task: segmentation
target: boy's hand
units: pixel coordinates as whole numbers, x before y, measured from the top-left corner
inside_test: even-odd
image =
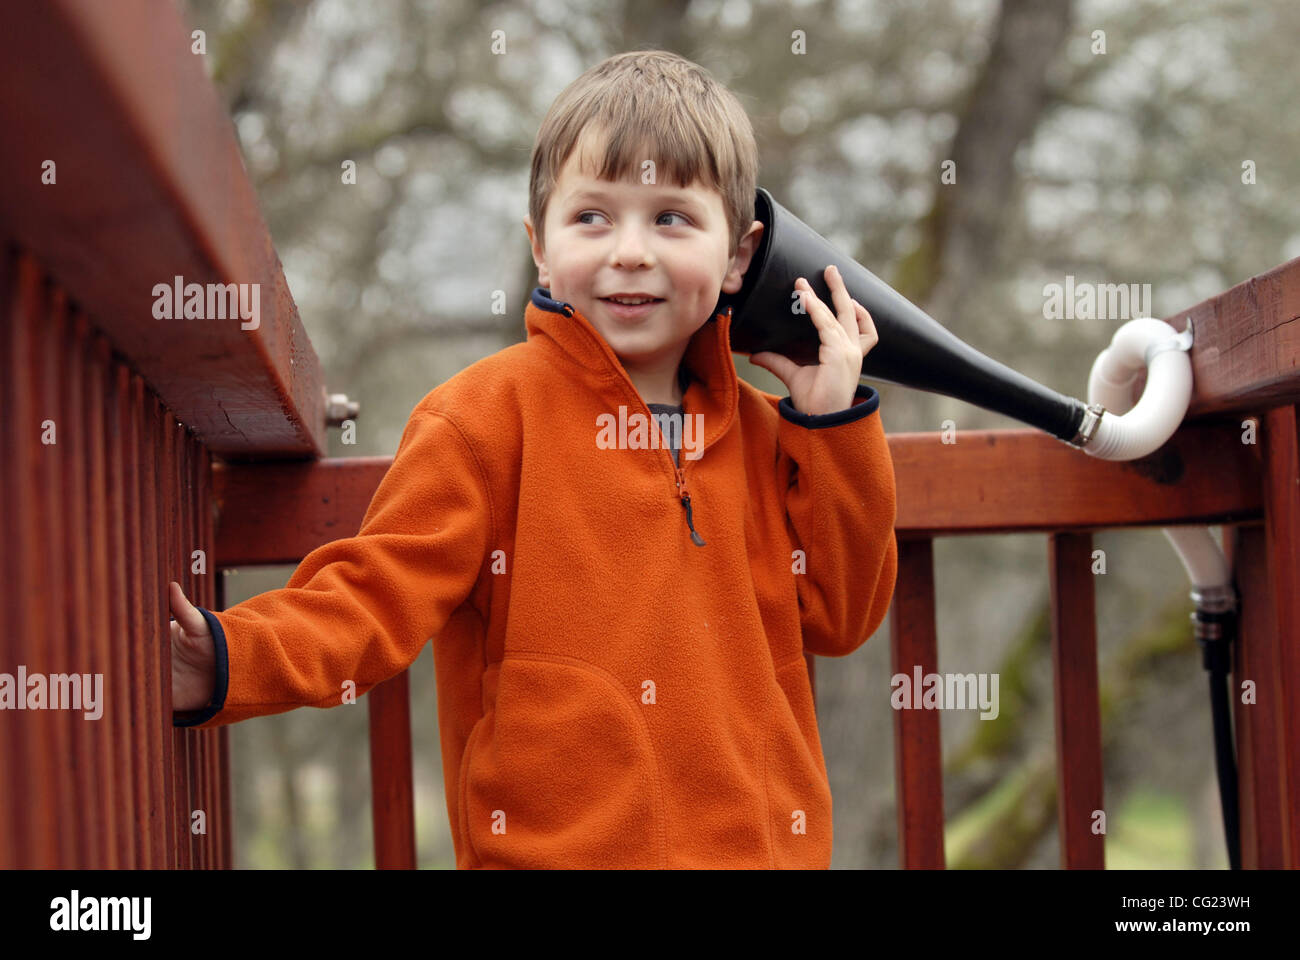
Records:
[[[212,697],[215,685],[215,644],[210,630],[204,617],[186,598],[179,584],[172,580],[170,584],[170,608],[175,618],[170,622],[172,665],[172,711],[185,711],[198,709],[207,705]]]
[[[802,414],[817,415],[836,412],[851,407],[860,379],[863,359],[879,339],[870,315],[866,308],[850,297],[838,270],[833,265],[826,268],[825,275],[836,309],[835,314],[816,296],[806,279],[799,277],[795,286],[801,293],[805,310],[816,325],[821,339],[818,365],[801,366],[781,354],[765,351],[751,355],[750,362],[770,371],[785,383],[792,403]]]

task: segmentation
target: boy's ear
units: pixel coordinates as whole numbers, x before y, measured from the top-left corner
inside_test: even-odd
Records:
[[[723,292],[731,294],[737,293],[741,288],[744,275],[760,242],[764,227],[761,221],[755,220],[740,241],[730,263],[721,287]]]
[[[529,239],[533,258],[539,273],[538,285],[550,290],[550,283],[549,272],[546,267],[544,252],[539,244],[530,216],[526,215],[523,220]]]

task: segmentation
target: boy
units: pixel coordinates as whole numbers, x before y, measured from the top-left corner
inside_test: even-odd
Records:
[[[549,109],[533,152],[527,230],[540,277],[524,313],[528,339],[474,363],[419,402],[356,536],[324,545],[305,557],[287,585],[217,613],[192,607],[172,584],[174,701],[177,708],[208,706],[173,722],[205,728],[304,706],[336,706],[349,680],[358,694],[404,670],[433,637],[444,779],[458,867],[829,867],[832,835],[831,799],[803,653],[846,656],[875,631],[886,613],[896,578],[895,484],[874,388],[858,384],[863,356],[877,340],[870,318],[829,269],[835,314],[800,280],[801,296],[823,340],[818,365],[802,367],[771,353],[753,358],[783,380],[791,395],[781,400],[738,379],[729,352],[729,311],[711,317],[721,292],[737,292],[764,226],[753,218],[758,153],[748,119],[736,98],[696,64],[660,50],[612,56],[574,81]],[[683,416],[685,428],[669,450],[649,424],[651,408]]]

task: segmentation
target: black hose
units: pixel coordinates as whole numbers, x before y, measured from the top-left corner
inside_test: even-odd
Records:
[[[1240,870],[1238,790],[1238,780],[1233,749],[1230,716],[1228,676],[1213,671],[1209,676],[1209,681],[1215,741],[1215,759],[1230,869]]]
[[[1191,593],[1197,609],[1191,614],[1196,638],[1202,650],[1204,667],[1208,672],[1215,750],[1215,761],[1230,870],[1240,870],[1240,844],[1238,790],[1238,779],[1231,722],[1229,675],[1231,671],[1231,645],[1237,634],[1239,604],[1237,600],[1235,588],[1230,587],[1215,597],[1195,590]],[[1231,590],[1233,595],[1227,596],[1227,590]]]

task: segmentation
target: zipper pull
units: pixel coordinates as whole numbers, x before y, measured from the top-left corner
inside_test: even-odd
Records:
[[[689,496],[684,496],[682,501],[687,511],[687,520],[691,533],[692,542],[696,545],[701,547],[707,544],[694,529],[692,519],[692,513]]]
[[[690,496],[685,487],[684,478],[681,469],[677,468],[679,496],[686,511],[688,526],[691,532],[691,538],[693,543],[697,546],[704,546],[707,544],[700,536],[693,526],[692,508],[690,502]]]

